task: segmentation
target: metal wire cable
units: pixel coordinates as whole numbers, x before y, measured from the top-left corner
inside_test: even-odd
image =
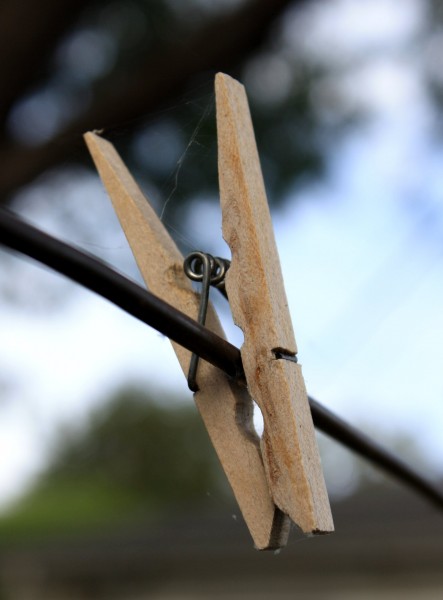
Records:
[[[26,255],[48,266],[112,302],[127,312],[203,358],[234,377],[243,371],[238,349],[198,323],[137,284],[114,270],[97,258],[56,239],[25,222],[3,208],[0,212],[0,244]]]
[[[23,221],[2,208],[0,212],[0,244],[37,260],[107,299],[132,315],[219,368],[231,376],[243,377],[240,350],[138,285],[117,272],[98,259],[50,236]],[[329,436],[406,484],[443,510],[443,491],[395,455],[327,409],[310,396],[309,398],[314,425]]]

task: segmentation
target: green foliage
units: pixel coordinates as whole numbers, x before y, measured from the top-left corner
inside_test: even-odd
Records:
[[[90,476],[76,480],[66,477],[55,482],[39,483],[35,489],[0,519],[0,537],[2,541],[13,539],[27,539],[37,536],[46,536],[56,533],[83,533],[91,529],[106,527],[115,522],[125,523],[139,517],[141,513],[140,498],[121,488],[96,480]]]
[[[33,490],[0,521],[0,535],[24,535],[54,531],[80,531],[93,526],[105,525],[112,522],[159,517],[185,510],[196,510],[207,502],[208,496],[219,498],[226,494],[226,486],[215,455],[204,428],[194,406],[172,405],[166,398],[163,405],[155,404],[141,389],[129,388],[119,392],[102,408],[94,413],[86,427],[80,430],[63,431],[55,447],[53,460]]]
[[[141,390],[128,389],[118,393],[108,405],[93,415],[89,425],[84,432],[63,437],[56,458],[46,474],[46,480],[53,481],[68,476],[74,478],[81,477],[88,473],[95,477],[141,494],[153,507],[164,502],[194,501],[217,482],[214,472],[215,462],[205,430],[199,419],[194,406],[171,407],[166,400],[164,407],[153,403]]]

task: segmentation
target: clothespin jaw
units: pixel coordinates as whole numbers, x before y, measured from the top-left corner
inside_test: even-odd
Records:
[[[217,74],[216,93],[220,188],[224,236],[232,250],[232,265],[225,282],[234,319],[245,333],[242,356],[247,384],[233,380],[209,363],[199,361],[195,401],[254,541],[257,549],[275,549],[286,545],[291,519],[305,532],[330,532],[333,527],[308,401],[299,364],[277,358],[283,354],[295,356],[296,350],[281,273],[246,96],[243,87],[226,75]],[[199,298],[183,270],[183,257],[112,145],[94,133],[86,133],[85,139],[98,171],[108,192],[146,284],[151,291],[195,320],[199,309]],[[261,443],[253,428],[253,398],[260,407],[264,418],[264,433]],[[224,333],[213,308],[209,303],[206,326],[223,338]],[[172,343],[183,371],[187,376],[191,355],[187,350]]]

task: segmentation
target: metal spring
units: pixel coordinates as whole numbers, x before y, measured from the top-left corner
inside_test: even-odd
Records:
[[[194,251],[185,258],[183,268],[187,277],[193,281],[197,281],[202,283],[202,287],[198,315],[198,321],[201,325],[205,325],[209,299],[209,290],[211,285],[215,287],[227,298],[224,282],[226,273],[230,265],[230,261],[219,257],[214,257],[210,254],[199,251]],[[196,380],[199,358],[198,354],[193,353],[191,358],[188,375],[188,386],[194,392],[198,391]]]

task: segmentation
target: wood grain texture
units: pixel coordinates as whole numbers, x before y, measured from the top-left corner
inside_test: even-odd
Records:
[[[225,74],[216,75],[216,93],[219,177],[223,222],[223,234],[232,251],[232,263],[226,279],[226,287],[234,319],[244,332],[244,342],[241,351],[249,391],[261,409],[264,421],[264,431],[261,442],[262,454],[269,485],[274,502],[286,514],[305,532],[323,533],[333,531],[333,523],[305,387],[300,365],[286,360],[277,360],[273,350],[281,350],[291,355],[297,352],[266,195],[246,94],[242,85]]]
[[[286,545],[289,529],[289,519],[278,510],[271,499],[261,456],[259,441],[252,424],[252,401],[245,386],[234,381],[217,368],[201,360],[197,376],[198,392],[193,396],[252,536],[256,547],[260,549],[278,548]],[[92,133],[86,133],[85,140],[104,184],[108,192],[145,282],[150,291],[196,320],[200,297],[193,289],[190,281],[183,272],[183,257],[129,172],[112,144]],[[187,377],[191,353],[173,342],[174,349],[184,373]],[[225,337],[214,309],[210,304],[207,317],[206,326],[219,335]]]

